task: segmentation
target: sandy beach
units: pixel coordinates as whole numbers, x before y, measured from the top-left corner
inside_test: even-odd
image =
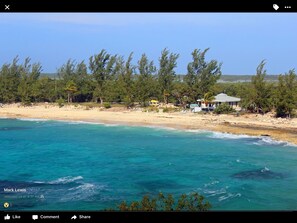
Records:
[[[287,119],[275,118],[270,114],[263,115],[251,114],[238,116],[230,115],[200,114],[196,114],[189,112],[182,112],[168,113],[144,112],[140,110],[129,110],[122,108],[114,108],[108,109],[96,108],[86,109],[86,106],[81,106],[67,105],[61,108],[53,104],[40,104],[28,107],[21,106],[20,104],[5,104],[0,109],[0,117],[15,118],[35,118],[55,120],[83,121],[88,122],[114,124],[152,126],[158,126],[169,127],[178,129],[207,130],[230,133],[237,134],[245,134],[255,136],[270,136],[274,139],[297,144],[297,119]]]

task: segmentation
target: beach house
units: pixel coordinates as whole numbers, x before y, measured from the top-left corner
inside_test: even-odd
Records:
[[[199,106],[193,107],[192,111],[194,112],[198,112],[203,110],[208,111],[212,111],[221,104],[225,103],[226,104],[238,111],[239,110],[241,109],[239,105],[239,103],[241,100],[240,98],[229,96],[228,95],[224,93],[219,93],[221,94],[216,95],[212,101],[206,101],[203,99],[198,99],[197,101],[197,105]]]

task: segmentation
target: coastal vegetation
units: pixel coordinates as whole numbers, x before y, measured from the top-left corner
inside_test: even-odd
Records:
[[[133,52],[126,59],[122,56],[109,54],[105,49],[90,57],[88,62],[83,61],[77,62],[70,59],[57,70],[57,75],[51,77],[42,75],[42,67],[40,63],[32,63],[29,57],[22,64],[17,56],[11,63],[3,64],[0,70],[0,103],[7,103],[22,102],[24,106],[39,102],[57,102],[61,108],[66,103],[97,103],[106,108],[112,107],[114,103],[120,103],[129,108],[133,107],[136,103],[144,107],[148,107],[150,99],[156,99],[165,104],[172,103],[185,108],[187,104],[193,103],[201,97],[211,101],[214,94],[223,93],[241,98],[241,107],[247,112],[263,114],[274,110],[277,117],[293,117],[297,106],[297,84],[296,71],[292,69],[278,76],[278,81],[267,81],[266,60],[261,61],[256,69],[256,73],[252,77],[250,82],[237,82],[227,83],[218,81],[222,75],[221,69],[222,63],[213,59],[207,62],[206,55],[209,49],[202,50],[194,49],[192,53],[192,60],[188,63],[186,76],[177,75],[175,71],[179,54],[173,53],[165,48],[161,53],[157,65],[144,54],[140,58],[135,66],[133,62]],[[220,107],[216,113],[229,112],[228,108]]]
[[[125,201],[121,202],[118,206],[119,211],[206,211],[211,208],[211,204],[207,201],[205,201],[204,197],[196,193],[192,193],[188,195],[183,193],[176,201],[171,193],[166,196],[162,193],[159,193],[156,197],[151,198],[147,195],[143,196],[142,201],[133,201],[129,203]]]

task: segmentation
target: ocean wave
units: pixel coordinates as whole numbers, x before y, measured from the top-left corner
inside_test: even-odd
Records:
[[[221,188],[210,188],[212,187],[216,187],[219,182],[220,181],[215,180],[209,183],[205,184],[204,183],[204,188],[198,188],[197,190],[207,198],[213,197],[211,198],[216,199],[220,202],[225,200],[230,199],[237,197],[241,197],[241,193],[232,193],[228,191],[229,187],[230,186],[226,186]]]
[[[211,131],[199,129],[188,129],[186,130],[185,131],[185,132],[194,133],[202,134],[203,133],[213,133]]]
[[[69,176],[65,177],[59,178],[56,180],[48,182],[51,184],[65,184],[73,182],[80,180],[84,179],[83,178],[82,176],[70,177],[72,176]]]
[[[213,180],[215,181],[212,181],[209,183],[204,184],[204,187],[207,187],[220,183],[218,180]]]
[[[241,197],[241,193],[231,194],[233,193],[229,193],[225,195],[219,197],[218,200],[220,202],[228,199],[237,197]]]
[[[253,136],[251,136],[243,134],[233,134],[229,133],[217,132],[211,132],[212,134],[208,137],[212,138],[223,139],[242,139],[249,138],[256,139],[259,137]]]
[[[84,183],[76,187],[70,188],[69,188],[67,192],[66,191],[62,197],[61,197],[60,201],[65,202],[72,200],[91,200],[95,199],[94,196],[95,195],[100,193],[106,186],[104,185],[97,185],[89,183]]]
[[[229,139],[233,140],[242,139],[251,139],[256,140],[252,143],[255,145],[261,145],[259,146],[267,145],[271,145],[288,146],[297,147],[297,145],[295,144],[284,141],[272,139],[271,137],[267,136],[253,136],[242,134],[236,134],[217,132],[211,132],[211,134],[207,137],[218,139]]]
[[[103,123],[104,126],[109,127],[120,126],[120,124],[107,124]]]
[[[35,118],[15,118],[22,121],[49,121],[49,119]]]
[[[203,195],[204,193],[207,197],[211,197],[219,195],[226,194],[227,192],[225,188],[222,188],[217,190],[213,190],[207,189],[203,190]]]
[[[91,125],[103,125],[107,127],[119,126],[121,124],[109,124],[101,122],[84,121],[74,120],[58,120],[61,122],[65,122],[72,125],[86,124]]]
[[[105,123],[97,122],[86,121],[74,120],[56,120],[54,121],[61,122],[71,125],[87,124],[94,125],[102,125]]]
[[[270,169],[266,167],[262,168],[264,169],[261,169],[262,174],[263,172],[267,172],[271,170]]]
[[[147,125],[141,125],[140,127],[150,128],[156,130],[165,130],[174,131],[178,131],[178,129],[172,127],[162,126]]]
[[[77,176],[75,177],[69,176],[65,177],[59,178],[57,180],[49,181],[48,182],[44,181],[34,181],[34,183],[43,184],[65,184],[73,182],[80,180],[84,179],[83,178],[82,176]]]
[[[74,190],[93,190],[95,187],[95,185],[90,183],[85,183],[76,187],[71,188],[67,189],[71,191]]]
[[[255,145],[263,146],[264,145],[275,145],[284,146],[297,147],[297,145],[295,144],[284,141],[279,140],[275,140],[270,137],[266,136],[262,136],[257,138],[259,139],[258,141],[253,143]]]

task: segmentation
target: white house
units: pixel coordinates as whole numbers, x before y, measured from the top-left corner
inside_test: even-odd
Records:
[[[210,102],[208,102],[203,99],[198,99],[197,102],[198,106],[194,109],[194,112],[197,112],[203,110],[213,110],[218,106],[223,103],[225,103],[227,104],[236,110],[240,110],[239,101],[240,103],[241,99],[236,97],[228,96],[227,94],[221,93],[217,95],[213,98],[215,99]]]

